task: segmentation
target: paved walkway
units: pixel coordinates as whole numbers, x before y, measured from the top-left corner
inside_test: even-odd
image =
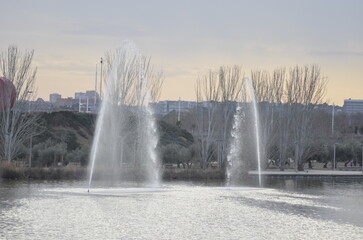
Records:
[[[267,176],[333,176],[339,176],[343,177],[344,176],[351,177],[355,176],[359,177],[363,177],[363,175],[362,171],[354,171],[326,170],[307,170],[303,171],[295,172],[295,170],[289,169],[282,171],[281,171],[277,169],[275,170],[262,171],[261,174]],[[254,175],[258,175],[258,171],[249,171],[249,174]]]

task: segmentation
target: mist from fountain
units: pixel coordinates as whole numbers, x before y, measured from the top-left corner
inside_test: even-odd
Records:
[[[258,182],[260,187],[262,186],[261,169],[260,133],[259,114],[255,93],[252,82],[249,78],[244,78],[243,81],[241,90],[234,117],[229,153],[227,157],[227,184],[233,185],[234,184],[241,184],[248,175],[248,171],[258,168]]]
[[[158,186],[159,182],[159,163],[157,154],[155,149],[158,142],[158,135],[155,120],[153,116],[153,111],[149,105],[151,99],[148,88],[148,79],[153,77],[150,67],[149,60],[140,53],[140,51],[133,42],[127,41],[122,44],[115,54],[108,55],[109,70],[101,106],[96,123],[95,135],[92,146],[90,157],[88,190],[91,188],[92,181],[97,180],[109,186],[118,185],[128,183],[141,183],[148,186]]]

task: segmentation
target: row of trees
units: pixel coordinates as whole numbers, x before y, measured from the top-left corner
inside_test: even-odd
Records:
[[[34,100],[36,93],[35,82],[37,69],[32,66],[34,51],[30,51],[20,52],[16,46],[10,46],[7,50],[1,53],[0,58],[0,76],[7,81],[1,89],[0,96],[0,159],[5,159],[10,161],[24,155],[25,148],[31,157],[34,151],[33,160],[45,161],[41,160],[50,154],[46,152],[52,152],[54,160],[58,154],[63,162],[65,153],[65,146],[63,143],[51,142],[44,140],[44,142],[34,146],[34,150],[28,148],[32,143],[32,139],[43,131],[44,127],[39,122],[40,114],[30,113],[29,108],[28,101]],[[107,78],[115,78],[124,80],[117,85],[109,86],[110,92],[107,100],[117,105],[140,106],[144,105],[149,101],[156,101],[160,96],[163,80],[163,72],[155,72],[153,68],[150,64],[150,58],[140,57],[137,52],[132,56],[126,56],[122,54],[106,54],[106,65],[109,71],[104,72],[103,81]],[[116,68],[120,71],[111,71],[113,64],[125,66],[124,69]],[[13,93],[15,99],[14,106],[12,103]],[[144,90],[150,88],[150,93]],[[109,81],[110,85],[116,81]],[[139,51],[136,48],[131,50]],[[15,87],[15,93],[12,91]],[[71,150],[66,149],[68,153]],[[139,66],[139,68],[132,67]]]
[[[327,80],[321,73],[320,68],[315,65],[276,69],[272,71],[255,70],[249,74],[254,87],[259,109],[260,117],[262,155],[266,164],[270,158],[276,160],[280,168],[284,169],[286,163],[291,156],[298,164],[298,169],[303,170],[304,164],[317,156],[328,158],[327,145],[332,146],[340,137],[337,131],[333,137],[330,130],[330,119],[328,115],[315,107],[324,102]],[[201,168],[206,168],[210,162],[217,161],[221,167],[225,166],[229,151],[230,135],[237,102],[241,102],[244,98],[243,83],[243,69],[239,66],[223,66],[216,70],[211,70],[198,80],[195,88],[196,92],[197,106],[190,114],[193,123],[191,129],[196,143],[186,151],[176,145],[169,148],[162,147],[161,152],[170,160],[175,153],[184,153],[174,158],[198,160]],[[6,84],[0,95],[1,107],[0,114],[0,158],[10,161],[23,153],[32,138],[41,132],[42,128],[39,124],[39,115],[28,111],[27,101],[32,100],[36,93],[35,84],[36,68],[32,67],[33,51],[26,51],[22,53],[14,46],[10,46],[7,51],[0,54],[0,74],[15,87],[16,91],[14,107],[11,103],[12,90]],[[144,72],[134,71],[129,66],[140,60],[135,57],[124,64],[124,71],[109,72],[111,77],[123,79],[122,84],[110,88],[112,92],[109,100],[118,104],[137,105],[143,105],[146,101],[156,101],[160,96],[163,79],[162,73],[155,73],[150,64],[150,59],[142,58],[140,64]],[[41,159],[53,154],[53,159],[66,157],[65,146],[60,143],[53,144],[45,141],[34,149],[36,158]],[[113,62],[122,63],[121,55],[108,54],[105,59],[110,70]],[[343,144],[336,149],[345,149],[349,156],[355,157],[359,154],[356,146],[350,155],[347,146],[343,148]],[[146,89],[143,84],[148,84],[151,94],[147,95],[142,89]],[[73,155],[79,155],[85,151],[79,149]],[[360,133],[361,127],[356,127],[355,131]],[[147,77],[148,81],[139,81]],[[339,120],[335,125],[339,128]]]
[[[41,167],[57,166],[59,162],[64,166],[72,162],[81,164],[82,166],[86,166],[88,162],[89,152],[89,147],[79,147],[75,149],[70,149],[66,142],[55,142],[49,139],[44,142],[35,145],[32,151],[33,157],[33,162],[32,166]]]
[[[4,159],[10,162],[13,159],[19,155],[26,144],[36,135],[41,131],[37,123],[40,115],[29,112],[27,101],[32,100],[36,94],[35,83],[37,69],[32,67],[32,63],[34,51],[30,51],[20,52],[16,46],[10,46],[7,50],[1,53],[0,58],[0,74],[9,84],[4,84],[4,86],[0,93],[0,100],[2,108],[0,111],[0,159]],[[14,106],[11,102],[12,98],[15,98]],[[12,90],[14,85],[16,92]]]
[[[220,165],[224,166],[226,160],[231,128],[231,123],[235,110],[236,102],[240,93],[243,77],[242,68],[238,66],[231,67],[222,67],[217,71],[210,70],[205,76],[197,80],[196,89],[196,98],[198,103],[194,113],[195,119],[195,131],[193,132],[199,146],[200,152],[200,166],[205,169],[213,156],[217,156]]]
[[[317,105],[323,103],[327,80],[322,75],[319,67],[315,65],[301,67],[297,66],[288,69],[284,68],[277,69],[271,72],[258,70],[251,72],[251,78],[259,107],[260,119],[262,155],[267,163],[268,158],[275,158],[279,163],[280,168],[283,169],[287,160],[291,155],[291,149],[294,149],[294,158],[298,165],[298,169],[303,170],[304,163],[321,150],[321,139],[325,138],[329,131],[324,127],[327,123],[319,121],[319,111],[315,109]],[[216,71],[210,71],[197,82],[196,93],[198,104],[194,114],[195,118],[195,130],[194,135],[200,148],[200,165],[204,169],[213,156],[217,156],[220,166],[224,166],[227,158],[232,122],[237,102],[242,101],[246,92],[241,90],[243,81],[242,67],[237,66],[231,67],[221,67]]]

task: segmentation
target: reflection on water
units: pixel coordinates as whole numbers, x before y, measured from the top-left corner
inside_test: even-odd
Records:
[[[359,179],[267,179],[265,183],[266,188],[244,187],[224,187],[219,184],[166,182],[161,188],[131,187],[96,188],[87,193],[86,182],[0,182],[0,239],[275,239],[279,238],[290,239],[363,239],[363,181]]]

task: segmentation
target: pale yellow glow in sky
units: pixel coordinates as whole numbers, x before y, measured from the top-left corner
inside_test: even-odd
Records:
[[[84,91],[94,89],[95,70],[100,58],[106,51],[116,49],[124,40],[131,39],[136,43],[145,55],[152,57],[152,63],[156,68],[164,71],[165,79],[161,100],[175,100],[179,98],[186,100],[195,100],[194,88],[196,79],[210,69],[216,69],[222,65],[241,65],[248,77],[251,69],[264,69],[271,70],[278,67],[289,67],[297,65],[318,64],[322,72],[329,79],[327,97],[328,103],[342,105],[345,98],[363,99],[363,34],[361,30],[363,2],[358,0],[341,1],[337,0],[314,0],[298,1],[282,0],[270,1],[266,0],[256,1],[249,0],[241,1],[162,1],[80,1],[47,1],[43,0],[31,1],[19,0],[2,3],[0,19],[0,50],[4,51],[11,44],[15,44],[21,49],[35,49],[34,65],[38,67],[37,84],[38,96],[48,100],[50,93],[60,93],[64,97],[74,96],[74,92]]]

